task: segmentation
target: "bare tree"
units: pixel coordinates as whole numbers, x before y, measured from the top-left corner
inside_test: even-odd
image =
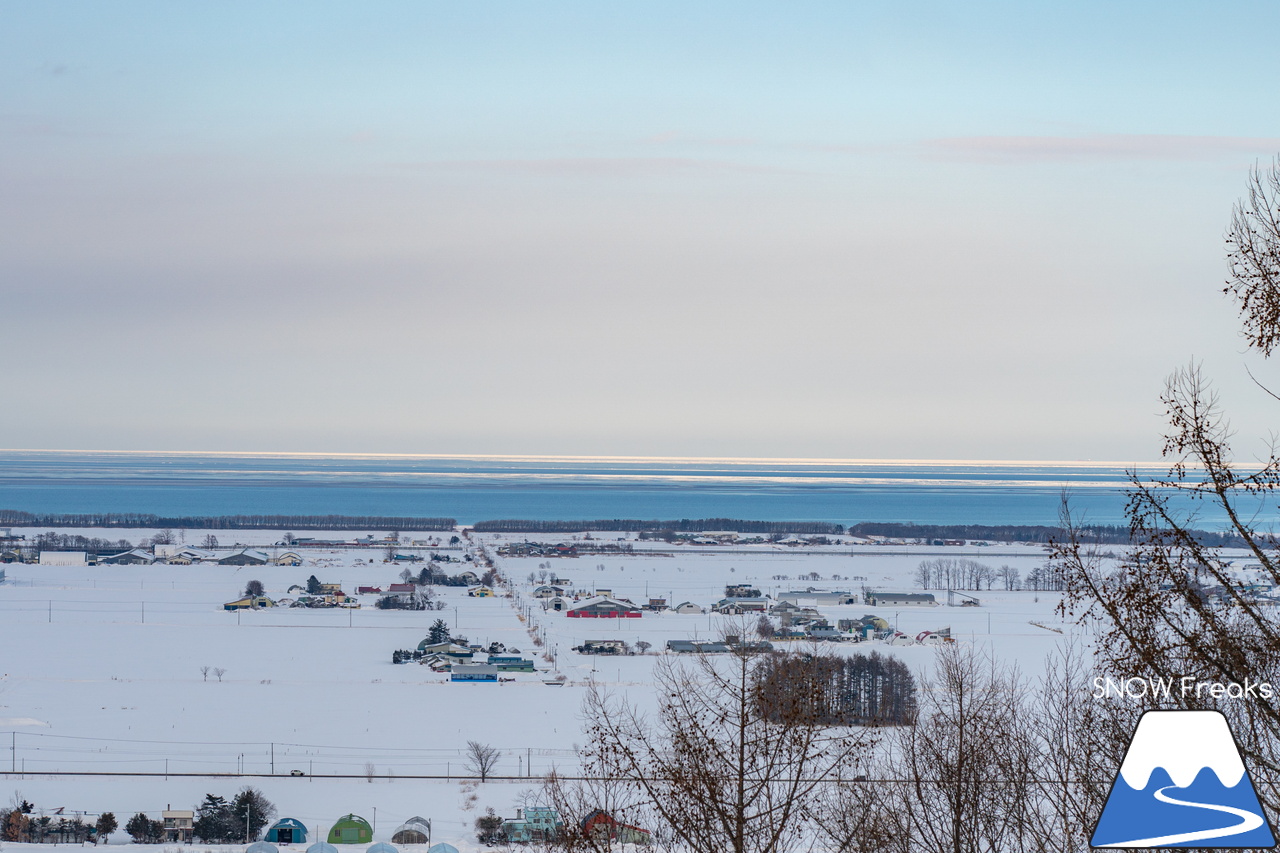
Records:
[[[1056,543],[1054,568],[1065,584],[1064,612],[1092,626],[1098,635],[1096,662],[1100,675],[1128,677],[1136,673],[1164,678],[1242,685],[1280,680],[1280,625],[1270,607],[1245,585],[1219,546],[1242,548],[1248,553],[1258,585],[1280,585],[1279,539],[1263,525],[1280,492],[1280,458],[1274,442],[1249,465],[1238,464],[1231,443],[1232,432],[1217,395],[1199,366],[1194,363],[1171,374],[1162,397],[1169,426],[1162,451],[1170,464],[1165,476],[1148,481],[1131,472],[1129,495],[1130,551],[1116,562],[1104,557],[1065,504],[1062,513],[1063,539]],[[1245,197],[1236,207],[1225,239],[1230,273],[1224,292],[1236,299],[1247,346],[1268,358],[1280,343],[1280,163],[1278,159],[1269,168],[1252,170]],[[1269,777],[1280,773],[1280,704],[1270,701],[1240,701],[1209,691],[1173,689],[1163,706],[1192,710],[1219,710],[1228,718],[1247,762]],[[1225,521],[1225,533],[1209,535],[1194,529],[1195,513],[1208,505]],[[1280,789],[1265,783],[1256,789],[1265,807],[1280,809]],[[1273,389],[1261,388],[1273,398],[1280,399]]]
[[[207,681],[207,677],[211,670],[211,666],[205,665],[200,667],[200,671],[202,675],[204,681]]]
[[[223,677],[227,671],[221,667],[212,669],[213,673],[219,682],[222,682]]]
[[[870,731],[822,724],[819,705],[810,696],[776,695],[765,705],[757,689],[756,667],[763,658],[745,651],[722,658],[702,657],[694,665],[664,657],[654,667],[660,707],[654,719],[593,685],[583,705],[590,743],[583,751],[586,777],[616,785],[607,794],[616,810],[672,845],[701,853],[781,853],[812,834],[811,813],[821,788],[852,774],[876,736]],[[792,661],[798,668],[821,656],[796,656]]]
[[[244,593],[245,597],[260,597],[264,595],[265,591],[264,586],[260,580],[251,580],[247,582]]]
[[[368,783],[372,783],[376,775],[376,765],[372,762],[366,762],[364,766],[364,774]]]
[[[468,741],[466,749],[464,753],[467,769],[476,775],[482,782],[487,780],[498,763],[501,754],[498,749],[475,741]]]

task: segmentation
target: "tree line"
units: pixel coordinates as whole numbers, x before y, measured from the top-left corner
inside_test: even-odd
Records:
[[[472,528],[478,532],[557,532],[570,533],[588,531],[609,531],[630,532],[653,531],[696,532],[711,530],[723,530],[747,533],[773,533],[840,534],[845,531],[842,525],[828,522],[758,521],[723,518],[659,520],[616,519],[576,521],[504,519],[478,522]]]
[[[277,515],[165,516],[141,513],[79,513],[37,514],[11,509],[0,509],[0,525],[14,527],[168,528],[191,529],[259,529],[284,528],[314,530],[353,530],[380,529],[426,531],[451,530],[457,525],[456,519],[450,518],[324,515]]]
[[[848,526],[848,535],[867,537],[872,536],[927,542],[931,540],[950,539],[1051,544],[1065,541],[1068,533],[1062,526],[1028,525],[947,525],[879,522],[863,522]],[[1129,545],[1137,541],[1127,525],[1085,525],[1077,528],[1072,534],[1095,544]],[[1247,544],[1242,537],[1232,532],[1219,532],[1200,530],[1187,530],[1200,545],[1207,547],[1243,547]]]

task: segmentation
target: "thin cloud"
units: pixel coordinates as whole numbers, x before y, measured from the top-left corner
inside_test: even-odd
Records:
[[[568,157],[556,158],[434,161],[400,164],[405,168],[420,170],[470,170],[486,172],[519,173],[560,177],[643,177],[674,176],[698,172],[787,173],[792,171],[773,167],[719,160],[666,157]]]
[[[989,136],[941,138],[926,141],[921,145],[925,155],[933,158],[998,163],[1033,162],[1068,162],[1088,160],[1206,160],[1233,155],[1265,156],[1280,149],[1280,138],[1255,137],[1137,134],[1095,134],[1079,136]]]

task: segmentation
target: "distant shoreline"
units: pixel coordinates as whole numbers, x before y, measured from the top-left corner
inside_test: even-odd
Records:
[[[973,541],[1016,542],[1046,544],[1066,538],[1062,527],[1041,525],[975,525],[862,522],[846,526],[827,522],[771,521],[722,518],[680,519],[640,519],[550,520],[512,519],[481,521],[471,525],[459,525],[455,518],[322,515],[161,516],[142,513],[109,513],[39,514],[0,508],[0,528],[117,528],[144,529],[361,531],[380,528],[393,532],[446,531],[462,527],[481,533],[532,533],[633,532],[658,537],[724,531],[782,536],[790,535],[837,536],[949,544]],[[1132,542],[1129,528],[1116,525],[1095,525],[1082,528],[1080,532],[1093,543],[1126,545]],[[1207,531],[1194,531],[1202,544],[1213,547],[1235,547],[1239,537]]]

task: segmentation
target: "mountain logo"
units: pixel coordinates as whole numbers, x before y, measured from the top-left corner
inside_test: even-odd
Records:
[[[1218,711],[1153,711],[1145,712],[1139,722],[1090,840],[1092,848],[1169,848],[1190,847],[1216,849],[1275,848],[1276,838],[1261,806],[1225,717]]]

